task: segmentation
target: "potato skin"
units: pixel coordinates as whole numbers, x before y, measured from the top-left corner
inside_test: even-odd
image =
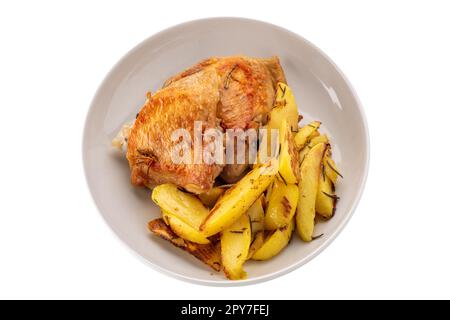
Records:
[[[154,188],[152,194],[152,200],[166,212],[169,214],[174,216],[196,229],[198,229],[203,221],[208,215],[209,211],[201,202],[198,198],[191,194],[182,191],[172,184],[163,184]]]
[[[245,279],[247,275],[243,268],[243,265],[247,259],[251,242],[251,233],[250,220],[247,214],[244,214],[231,226],[223,231],[221,237],[221,253],[224,272],[227,277],[232,280],[236,280]]]
[[[308,242],[312,241],[315,219],[315,207],[322,162],[323,156],[328,146],[324,143],[320,143],[315,146],[309,151],[301,165],[300,172],[299,195],[299,200],[297,208],[296,220],[297,230],[299,235],[303,241]]]
[[[317,121],[315,121],[299,129],[294,138],[294,141],[295,145],[298,149],[302,149],[307,143],[313,133],[317,131],[321,124],[321,122]]]
[[[310,140],[308,144],[303,147],[304,148],[300,150],[299,155],[299,161],[300,165],[303,161],[306,155],[312,148],[313,147],[319,143],[324,143],[329,144],[328,136],[324,135],[320,135],[316,130],[309,138]],[[313,137],[312,137],[316,132],[317,136]]]
[[[292,219],[287,226],[281,229],[278,229],[266,239],[263,245],[253,254],[252,259],[255,260],[266,260],[270,259],[281,252],[289,243],[295,226],[294,220]]]
[[[283,83],[278,83],[277,88],[275,103],[275,107],[270,111],[269,117],[268,128],[274,128],[279,129],[283,120],[288,120],[288,126],[291,130],[298,131],[298,118],[299,120],[298,108],[294,96],[290,87]]]
[[[214,187],[210,190],[207,192],[198,195],[199,198],[202,203],[206,206],[210,208],[212,208],[215,204],[220,196],[226,191],[226,188],[225,188],[218,186],[219,187]]]
[[[287,226],[295,214],[298,202],[299,194],[298,186],[294,184],[286,184],[277,177],[274,179],[274,186],[269,199],[268,198],[268,203],[265,216],[265,230],[275,230]]]
[[[161,238],[167,240],[175,246],[189,253],[194,256],[201,261],[209,266],[216,271],[220,271],[222,267],[221,260],[220,245],[215,243],[203,244],[192,243],[177,236],[166,224],[162,218],[161,218],[150,221],[148,224],[148,229],[155,234]]]
[[[251,206],[247,212],[250,218],[252,234],[254,234],[260,231],[264,231],[264,214],[265,216],[264,209],[264,194],[262,194]]]
[[[336,206],[337,200],[338,199],[335,194],[333,184],[329,178],[325,173],[324,175],[324,170],[322,170],[319,180],[317,197],[316,200],[316,213],[322,217],[326,219],[330,219],[334,214]]]
[[[162,209],[163,219],[170,227],[175,234],[184,239],[195,243],[202,244],[209,244],[210,242],[200,231],[198,228],[195,228],[189,224],[186,223],[180,219],[173,215],[163,210]]]
[[[339,172],[337,167],[335,163],[331,157],[330,154],[327,153],[324,157],[325,172],[326,174],[330,179],[333,184],[336,185],[338,177],[341,177],[342,179],[342,175]]]
[[[235,222],[242,216],[267,188],[273,180],[278,170],[278,163],[276,159],[272,159],[267,163],[256,167],[245,176],[237,183],[227,190],[217,202],[204,221],[201,225],[200,228],[204,235],[208,237],[218,233],[231,225]]]
[[[252,242],[250,246],[249,251],[247,258],[247,260],[252,259],[253,256],[255,252],[261,248],[264,243],[264,236],[265,232],[263,231],[258,231],[254,236]]]
[[[288,126],[287,120],[283,120],[279,132],[280,138],[279,172],[287,183],[294,184],[298,182],[299,170],[299,162],[298,153],[294,146],[293,137],[291,130]]]

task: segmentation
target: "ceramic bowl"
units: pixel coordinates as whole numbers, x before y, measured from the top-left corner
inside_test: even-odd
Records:
[[[84,168],[91,193],[100,213],[116,235],[151,266],[174,277],[192,282],[210,285],[234,285],[255,283],[275,278],[296,269],[313,258],[333,241],[350,219],[362,194],[368,170],[369,150],[368,128],[362,107],[348,80],[332,61],[319,49],[298,35],[277,26],[258,21],[236,18],[212,18],[183,23],[153,35],[133,49],[114,66],[100,86],[94,98],[86,120],[83,144]],[[162,86],[164,80],[203,59],[213,56],[225,56],[239,54],[258,57],[279,56],[289,84],[293,90],[301,113],[304,117],[303,123],[312,120],[322,120],[321,131],[329,135],[332,143],[333,156],[344,177],[336,187],[340,198],[335,217],[327,222],[318,224],[315,232],[324,236],[310,243],[302,243],[295,234],[292,243],[274,259],[263,262],[248,262],[245,266],[249,278],[241,281],[229,281],[220,273],[214,272],[191,256],[149,233],[146,227],[149,220],[160,216],[160,211],[150,200],[150,190],[131,187],[128,163],[111,146],[111,141],[124,122],[134,119],[144,102],[147,90],[154,92]]]

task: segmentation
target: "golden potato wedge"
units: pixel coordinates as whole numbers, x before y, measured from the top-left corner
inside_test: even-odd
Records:
[[[238,182],[225,192],[215,205],[200,227],[200,230],[208,237],[217,233],[230,226],[240,218],[260,196],[267,188],[273,180],[275,175],[278,171],[278,163],[277,159],[271,159],[269,162],[259,167],[256,167],[246,175]]]
[[[320,136],[320,132],[317,130],[312,133],[311,134],[308,138],[309,141],[314,138]]]
[[[210,208],[212,208],[215,204],[220,196],[225,192],[227,188],[220,186],[216,186],[218,187],[213,187],[212,189],[205,193],[199,194],[198,196],[202,203],[206,206]]]
[[[312,138],[311,139],[307,144],[299,153],[299,163],[301,164],[304,159],[304,158],[309,151],[316,145],[320,143],[324,143],[328,144],[329,142],[329,140],[327,136],[318,134],[318,135]],[[316,133],[318,133],[317,130]]]
[[[202,234],[198,228],[193,228],[190,224],[186,223],[180,219],[173,215],[162,209],[163,219],[170,227],[175,234],[184,239],[195,243],[202,244],[207,244],[211,242]]]
[[[254,234],[252,242],[250,246],[248,256],[247,255],[247,260],[251,259],[256,251],[259,250],[264,243],[264,231],[260,231]]]
[[[288,244],[291,238],[294,229],[295,223],[293,218],[288,225],[281,229],[276,230],[267,238],[262,246],[253,254],[252,259],[255,260],[267,260],[273,257],[282,251]]]
[[[273,190],[269,199],[266,211],[264,227],[267,230],[273,230],[282,228],[288,225],[295,214],[299,195],[299,190],[297,185],[293,184],[285,184],[280,178],[276,177],[274,181],[274,185]]]
[[[306,155],[310,150],[311,149],[307,146],[305,146],[302,150],[300,150],[299,155],[299,159],[300,167]]]
[[[276,98],[274,107],[269,114],[268,128],[273,128],[280,129],[283,120],[287,120],[288,127],[290,130],[297,131],[298,129],[299,116],[298,109],[294,96],[290,87],[283,83],[278,83],[277,87]]]
[[[291,130],[288,126],[287,120],[282,120],[281,127],[279,132],[280,138],[280,143],[279,168],[279,172],[288,184],[293,184],[298,182],[299,170],[299,164],[298,153],[294,146],[293,137]]]
[[[191,194],[182,191],[172,184],[163,184],[154,188],[152,194],[152,200],[166,212],[176,217],[196,229],[199,229],[200,225],[208,215],[209,211],[201,202],[198,198]]]
[[[148,222],[148,229],[160,237],[170,242],[175,246],[184,250],[194,256],[198,259],[206,264],[216,271],[220,271],[222,266],[221,261],[220,243],[199,244],[190,242],[179,237],[164,223],[163,219],[156,219]]]
[[[251,228],[252,234],[256,233],[262,230],[264,230],[264,194],[262,194],[251,206],[248,210],[247,213],[250,219],[251,224]]]
[[[299,129],[295,136],[294,141],[295,145],[299,150],[303,148],[307,143],[311,135],[312,134],[316,131],[317,131],[321,124],[321,122],[317,121],[315,121]]]
[[[311,148],[320,143],[330,144],[329,143],[329,139],[327,135],[319,135],[315,137],[312,137],[307,145]]]
[[[221,248],[222,262],[225,275],[232,280],[246,279],[246,273],[243,268],[243,265],[247,259],[252,238],[251,233],[250,220],[248,214],[243,214],[239,219],[228,228],[223,231],[221,237]]]
[[[272,191],[273,185],[274,183],[272,182],[267,189],[265,193],[265,199],[269,199]]]
[[[287,121],[287,127],[292,131],[298,131],[298,123],[300,118],[295,100],[291,90],[286,84],[280,83],[279,82],[276,94],[276,98],[274,107],[269,114],[267,125],[263,128],[267,130],[267,134],[261,142],[259,147],[260,149],[258,153],[258,163],[265,163],[265,157],[261,158],[261,154],[269,156],[274,156],[271,151],[273,151],[271,147],[272,145],[272,134],[271,130],[274,129],[280,130],[283,121]]]
[[[329,178],[322,169],[319,180],[317,197],[316,200],[316,213],[323,217],[323,218],[327,219],[331,218],[334,214],[338,198],[335,194],[333,184]]]
[[[337,167],[335,163],[329,154],[326,154],[324,157],[325,172],[326,174],[330,179],[333,184],[336,185],[338,177],[338,176],[342,178],[343,178],[342,174],[339,172]]]
[[[299,195],[299,201],[297,206],[296,223],[298,232],[302,240],[307,242],[312,241],[314,228],[315,212],[315,207],[322,162],[323,157],[328,145],[324,143],[320,143],[315,146],[309,151],[301,165],[300,172]]]

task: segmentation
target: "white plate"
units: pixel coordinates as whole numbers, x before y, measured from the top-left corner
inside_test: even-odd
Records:
[[[369,148],[368,129],[361,105],[349,82],[331,60],[317,48],[301,37],[277,26],[258,21],[235,18],[215,18],[184,23],[161,32],[144,41],[122,58],[110,72],[97,91],[86,120],[83,145],[84,166],[88,184],[97,207],[112,230],[135,252],[155,268],[180,279],[208,285],[231,285],[256,283],[274,278],[296,269],[310,260],[331,243],[346,224],[354,211],[363,190],[368,170]],[[161,215],[150,199],[150,191],[131,187],[128,164],[111,147],[111,141],[124,122],[133,119],[145,101],[145,94],[148,90],[155,91],[161,86],[164,80],[199,61],[210,56],[224,56],[237,54],[259,57],[279,56],[288,81],[294,92],[301,112],[305,117],[303,122],[315,119],[323,122],[322,130],[331,137],[334,157],[345,178],[339,182],[337,190],[340,197],[335,217],[328,222],[318,224],[316,234],[325,233],[322,238],[307,244],[302,242],[295,236],[292,244],[274,259],[264,262],[248,262],[245,267],[249,277],[245,280],[234,282],[225,279],[223,274],[214,272],[193,257],[149,233],[146,227],[148,221]]]

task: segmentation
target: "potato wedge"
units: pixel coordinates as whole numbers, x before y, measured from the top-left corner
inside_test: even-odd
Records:
[[[172,184],[163,184],[154,188],[152,194],[152,200],[166,212],[176,217],[192,227],[199,230],[200,225],[208,215],[209,211],[201,202],[198,198],[191,194],[182,191]]]
[[[328,145],[324,143],[320,143],[311,149],[306,156],[301,166],[300,170],[299,199],[297,210],[296,221],[298,233],[303,241],[309,242],[312,241],[315,221],[315,207],[322,162],[323,157]]]
[[[198,228],[195,228],[173,215],[162,209],[163,219],[170,227],[175,234],[184,239],[195,243],[202,244],[207,244],[211,242],[202,234]]]
[[[243,265],[247,259],[248,254],[251,242],[251,233],[250,220],[248,214],[243,214],[239,219],[228,228],[223,231],[221,237],[221,251],[223,268],[227,278],[233,280],[246,279],[246,273],[243,269]]]
[[[308,138],[309,142],[310,141],[314,138],[320,136],[320,132],[317,130],[312,133],[311,134]]]
[[[323,218],[327,219],[331,218],[334,214],[338,198],[335,194],[332,182],[329,178],[322,169],[319,180],[317,197],[316,200],[316,213],[323,217]]]
[[[221,261],[220,243],[201,244],[193,243],[189,241],[183,239],[179,237],[164,223],[163,219],[156,219],[148,222],[148,229],[160,237],[168,241],[174,245],[189,253],[195,257],[209,266],[216,271],[220,271],[222,266]]]
[[[319,135],[315,137],[311,138],[308,144],[309,147],[311,148],[320,143],[322,143],[329,144],[329,140],[328,136],[324,134],[325,135]]]
[[[264,227],[267,230],[273,230],[282,228],[288,225],[295,214],[299,195],[299,190],[297,185],[293,184],[285,184],[280,178],[276,177],[274,181],[274,185],[273,190],[269,199],[266,211]]]
[[[297,131],[298,129],[299,116],[298,109],[294,96],[290,87],[283,83],[278,83],[277,87],[276,98],[274,107],[269,114],[268,128],[273,128],[280,129],[283,120],[287,120],[288,127],[290,130]]]
[[[251,259],[256,251],[259,250],[264,243],[264,231],[260,231],[256,233],[255,233],[251,244],[249,250],[248,257],[247,255],[247,260]]]
[[[225,192],[227,188],[226,188],[219,186],[217,187],[213,187],[210,191],[198,195],[199,198],[204,205],[210,208],[212,208],[215,204],[220,196]]]
[[[273,180],[275,175],[278,171],[278,163],[277,159],[273,159],[259,167],[256,167],[245,176],[238,182],[225,192],[215,205],[200,227],[200,230],[208,237],[217,233],[230,226],[240,218],[260,196],[267,188]]]
[[[300,165],[304,159],[304,158],[309,151],[316,145],[320,143],[324,143],[328,144],[329,142],[329,140],[327,136],[318,134],[316,137],[311,138],[311,139],[307,145],[299,152],[299,159]]]
[[[253,254],[252,259],[255,260],[267,260],[273,257],[282,251],[288,244],[291,238],[294,229],[295,223],[293,218],[288,225],[281,229],[275,231],[267,238],[262,246]]]
[[[269,186],[266,191],[265,194],[265,199],[269,199],[271,195],[271,193],[273,189],[274,181],[269,185]]]
[[[250,219],[251,224],[251,228],[252,234],[256,233],[260,231],[264,230],[264,195],[262,194],[251,206],[248,210],[247,213]]]
[[[280,143],[279,168],[279,172],[288,184],[292,184],[297,183],[299,174],[299,166],[298,153],[294,146],[293,137],[291,130],[288,126],[287,120],[282,120],[281,127],[279,132],[280,138]]]
[[[315,121],[299,129],[295,136],[294,141],[295,145],[298,149],[302,149],[307,143],[311,135],[312,134],[316,131],[317,131],[321,124],[321,122],[317,121]]]
[[[266,126],[263,128],[267,130],[267,135],[260,144],[258,155],[258,163],[265,163],[265,156],[276,156],[272,154],[272,129],[281,130],[282,122],[286,120],[289,131],[298,131],[298,124],[300,117],[298,113],[298,108],[291,90],[286,84],[278,83],[274,108],[271,111],[268,116],[268,121]],[[274,145],[277,142],[273,141]]]
[[[339,172],[337,167],[335,163],[329,154],[326,154],[324,158],[325,172],[326,174],[330,179],[333,184],[336,185],[338,177],[338,176],[342,178],[343,178],[342,174]]]

